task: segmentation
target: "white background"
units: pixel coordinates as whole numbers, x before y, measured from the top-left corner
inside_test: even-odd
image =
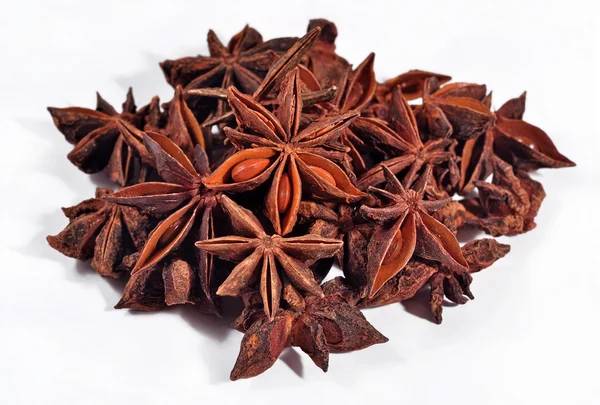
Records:
[[[262,403],[267,404],[318,403],[391,403],[398,404],[441,403],[504,404],[597,403],[599,347],[599,239],[600,158],[598,114],[598,31],[593,1],[427,1],[380,2],[274,1],[89,1],[6,1],[0,14],[0,156],[0,404]],[[324,375],[303,353],[289,348],[273,368],[258,378],[231,383],[228,377],[237,355],[241,334],[226,327],[229,321],[204,318],[191,308],[142,315],[111,309],[120,297],[121,284],[100,278],[86,265],[64,257],[47,247],[45,235],[58,233],[67,222],[59,209],[92,196],[97,185],[107,185],[101,175],[89,177],[79,172],[65,157],[71,147],[53,125],[45,106],[94,106],[96,90],[118,107],[131,84],[139,106],[158,93],[164,102],[172,96],[157,63],[163,59],[207,53],[206,32],[212,27],[225,42],[248,22],[266,37],[302,35],[310,18],[327,17],[339,26],[338,51],[356,66],[371,51],[376,51],[376,75],[381,81],[414,67],[449,74],[459,81],[486,83],[494,92],[494,108],[528,90],[526,120],[545,128],[561,152],[579,164],[575,169],[543,170],[534,177],[542,181],[547,193],[534,232],[501,240],[512,245],[512,253],[475,277],[472,287],[476,299],[461,307],[446,307],[441,327],[429,321],[423,299],[367,311],[366,316],[391,342],[354,353],[331,355],[330,371]]]

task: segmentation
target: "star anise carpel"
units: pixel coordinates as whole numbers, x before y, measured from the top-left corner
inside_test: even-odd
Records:
[[[536,224],[534,220],[546,195],[543,186],[537,181],[532,179],[527,172],[519,170],[515,172],[512,166],[495,155],[492,160],[493,174],[491,182],[479,181],[475,182],[478,192],[478,198],[467,200],[467,209],[473,216],[467,220],[467,224],[477,227],[494,236],[520,234],[535,228]]]
[[[290,284],[285,287],[282,299],[285,309],[279,309],[276,315],[270,318],[263,313],[259,303],[249,304],[235,322],[235,327],[245,333],[240,348],[240,353],[231,374],[231,380],[253,377],[260,374],[272,366],[285,348],[289,346],[297,347],[310,356],[314,363],[325,372],[328,370],[330,350],[345,352],[363,349],[375,344],[385,343],[389,340],[375,329],[365,318],[359,310],[345,300],[343,296],[336,291],[337,280],[332,280],[323,286],[327,294],[321,297],[312,296],[304,297]]]
[[[424,87],[423,104],[416,108],[415,114],[422,129],[432,137],[437,138],[447,138],[451,136],[456,139],[466,140],[478,137],[494,125],[495,115],[484,102],[487,92],[486,86],[477,84],[456,82],[440,87],[440,81],[435,77],[431,77],[425,80]]]
[[[307,68],[299,64],[300,60],[313,45],[318,37],[320,28],[316,27],[301,38],[274,62],[256,90],[250,93],[256,102],[270,109],[277,102],[277,98],[273,96],[274,90],[278,90],[281,82],[292,69],[298,68],[302,91],[303,106],[308,107],[318,103],[331,100],[336,95],[337,89],[333,87],[323,90],[317,80]],[[187,97],[211,97],[227,102],[227,88],[206,88],[204,89],[190,89],[185,92]],[[220,114],[215,114],[201,124],[206,127],[233,121],[235,122],[235,114],[231,111]],[[238,89],[243,93],[244,89]]]
[[[362,113],[372,100],[377,86],[374,70],[374,56],[373,52],[353,71],[351,67],[340,73],[339,83],[340,87],[334,100],[328,103],[320,104],[322,114],[332,117],[350,112]],[[372,139],[370,127],[372,119],[363,117],[359,115],[342,133],[340,141],[350,149],[347,159],[348,172],[352,175],[361,175],[366,169],[366,165],[360,152],[366,152],[368,147],[375,148],[384,146]]]
[[[477,272],[490,266],[496,261],[506,255],[510,250],[510,246],[500,243],[493,239],[480,239],[469,242],[462,247],[461,252],[469,268],[451,268],[443,264],[419,258],[414,258],[395,276],[388,282],[372,297],[364,299],[357,305],[361,308],[370,308],[407,300],[413,298],[420,289],[429,284],[429,306],[435,322],[441,324],[444,297],[457,304],[463,304],[467,302],[467,298],[475,299],[470,290],[472,279],[471,273]]]
[[[381,145],[387,145],[388,150],[394,150],[396,156],[382,162],[392,173],[400,175],[404,187],[409,188],[427,165],[435,166],[450,162],[454,156],[448,149],[453,141],[445,138],[433,139],[422,141],[416,119],[412,109],[402,94],[400,88],[396,87],[392,95],[390,106],[390,127],[384,124],[374,125],[370,128],[371,133],[381,140]],[[386,180],[380,164],[368,170],[359,180],[357,184],[360,189],[365,190],[370,186],[374,186],[382,183]]]
[[[124,188],[109,197],[110,201],[123,205],[136,207],[146,213],[163,219],[150,234],[131,272],[133,284],[135,277],[144,278],[148,277],[146,273],[157,271],[159,263],[169,258],[191,236],[193,241],[210,239],[214,236],[213,214],[219,203],[219,193],[205,188],[201,180],[210,174],[209,162],[205,152],[198,144],[195,149],[193,164],[184,153],[171,139],[159,134],[143,134],[145,146],[153,158],[158,172],[164,180],[163,182],[148,182]],[[212,297],[211,288],[212,259],[204,252],[197,252],[191,266],[197,271],[197,278],[206,297]]]
[[[76,167],[87,173],[95,173],[107,168],[109,178],[118,185],[133,184],[146,180],[150,169],[140,156],[140,152],[127,142],[127,135],[123,130],[124,124],[139,129],[153,129],[160,124],[160,110],[158,98],[154,98],[148,106],[142,108],[138,111],[130,88],[123,106],[123,112],[119,113],[97,93],[97,110],[79,107],[58,108],[48,107],[56,126],[64,135],[67,141],[76,145],[67,157]]]
[[[343,158],[344,154],[335,143],[342,131],[358,114],[354,112],[318,120],[301,129],[302,102],[297,69],[289,73],[279,94],[279,106],[273,114],[250,97],[242,94],[234,88],[229,88],[229,102],[236,116],[238,129],[225,128],[226,136],[239,150],[203,181],[209,189],[234,193],[251,190],[268,181],[270,186],[265,199],[265,213],[277,233],[285,235],[291,231],[296,223],[299,204],[303,196],[329,201],[352,202],[360,200],[363,196],[340,167],[330,160],[334,157]]]
[[[398,273],[408,262],[414,254],[422,258],[439,262],[451,268],[466,269],[467,264],[463,257],[458,243],[451,231],[429,214],[447,204],[450,199],[428,201],[423,199],[431,168],[428,167],[411,189],[405,189],[397,178],[386,166],[382,165],[382,170],[387,180],[386,189],[370,187],[368,191],[383,200],[381,207],[371,207],[364,205],[359,209],[363,215],[381,225],[375,231],[368,245],[368,259],[366,271],[367,281],[361,295],[372,297],[384,284]]]
[[[162,117],[162,121],[167,121],[160,128],[157,126],[146,126],[143,131],[124,121],[119,121],[117,124],[125,142],[138,152],[143,162],[153,167],[155,166],[155,162],[147,150],[143,140],[144,133],[164,135],[174,142],[189,158],[193,158],[195,145],[199,145],[202,149],[207,150],[210,145],[211,138],[206,136],[184,98],[183,92],[181,87],[177,86],[175,90],[173,99],[169,104],[169,108],[166,114],[166,119]]]
[[[91,265],[100,275],[117,278],[124,274],[118,270],[124,257],[142,247],[148,236],[150,223],[147,217],[130,207],[120,206],[104,199],[113,193],[111,189],[97,188],[95,198],[83,201],[75,206],[63,209],[64,214],[69,218],[69,224],[57,236],[48,236],[47,240],[50,246],[67,256],[83,260],[92,259]]]
[[[252,94],[260,85],[264,76],[275,61],[297,41],[295,37],[277,38],[265,42],[259,32],[246,25],[241,31],[232,37],[227,46],[222,43],[213,31],[209,30],[207,38],[209,52],[209,56],[186,57],[175,60],[165,60],[160,64],[168,83],[175,87],[180,84],[186,92],[193,89],[216,88],[226,89],[230,86],[235,86],[246,94]],[[228,110],[227,101],[217,99],[216,103],[202,104],[197,108],[197,100],[190,102],[193,108],[198,113],[202,112],[202,117],[197,118],[202,121],[223,115]]]
[[[278,311],[283,284],[280,272],[283,272],[292,284],[306,293],[322,297],[323,293],[309,266],[320,259],[333,256],[342,246],[343,242],[310,234],[296,237],[284,237],[275,233],[271,234],[267,233],[256,216],[250,211],[240,206],[225,195],[221,195],[221,206],[229,216],[236,235],[216,238],[197,242],[196,245],[200,250],[230,261],[240,262],[217,290],[217,295],[239,296],[252,289],[258,283],[265,313],[271,320]]]
[[[551,168],[572,167],[576,164],[560,153],[548,135],[541,129],[527,122],[522,119],[525,109],[526,92],[519,97],[506,102],[496,113],[496,122],[492,130],[494,139],[494,152],[504,160],[513,164],[517,169],[530,170],[541,168]]]
[[[283,53],[297,41],[295,37],[277,38],[264,42],[260,33],[247,25],[241,31],[232,37],[227,46],[221,42],[213,30],[209,30],[207,37],[208,47],[210,56],[204,56],[188,57],[175,60],[165,60],[160,65],[165,75],[166,81],[174,87],[180,85],[188,89],[196,88],[215,87],[226,88],[233,85],[249,93],[254,92],[260,85],[261,79],[278,57],[278,53]]]

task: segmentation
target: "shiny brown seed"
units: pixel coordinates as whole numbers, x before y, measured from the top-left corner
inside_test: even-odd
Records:
[[[158,242],[157,241],[156,249],[162,248],[169,244],[175,237],[180,230],[185,224],[188,218],[184,215],[169,226],[165,232],[161,236]]]
[[[391,244],[388,249],[381,265],[386,265],[393,262],[400,254],[402,250],[403,240],[403,236],[401,231],[399,230],[394,237]]]
[[[284,172],[280,180],[277,198],[278,208],[278,213],[282,214],[288,211],[291,203],[292,197],[292,191],[290,178],[288,174]]]
[[[334,177],[326,170],[322,168],[315,166],[309,166],[310,169],[321,178],[333,186],[336,186],[336,181]]]
[[[246,181],[253,178],[257,176],[265,170],[271,163],[269,159],[263,158],[258,158],[254,159],[248,159],[237,164],[232,168],[231,176],[234,182],[241,182]]]

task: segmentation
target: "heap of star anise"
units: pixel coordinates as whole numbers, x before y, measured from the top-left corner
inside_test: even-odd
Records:
[[[526,93],[493,111],[491,94],[483,84],[449,83],[451,77],[420,70],[409,71],[380,84],[375,79],[373,53],[356,68],[335,52],[336,26],[327,20],[312,20],[304,38],[277,38],[265,42],[257,31],[247,26],[225,46],[211,30],[208,35],[210,56],[187,57],[160,63],[168,83],[175,87],[173,99],[161,107],[156,96],[147,106],[137,109],[130,91],[120,113],[98,95],[97,108],[48,108],[57,127],[74,146],[68,159],[85,173],[104,171],[120,190],[98,189],[95,197],[63,210],[70,222],[60,234],[47,237],[51,246],[66,255],[90,262],[100,275],[128,279],[123,296],[115,307],[149,311],[173,305],[193,304],[204,314],[221,316],[221,296],[240,297],[245,307],[232,326],[245,333],[231,379],[254,377],[272,366],[286,346],[297,346],[327,372],[330,350],[353,351],[388,340],[365,319],[360,309],[409,300],[422,288],[429,290],[432,319],[441,323],[444,299],[463,305],[470,298],[472,275],[507,254],[510,248],[489,237],[460,245],[456,235],[463,227],[477,228],[493,236],[517,234],[532,230],[545,193],[541,184],[529,176],[532,169],[569,167],[575,164],[559,152],[545,132],[523,120]],[[342,269],[344,276],[326,277],[334,262]]]

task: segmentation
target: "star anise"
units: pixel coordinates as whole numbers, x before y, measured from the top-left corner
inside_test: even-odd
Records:
[[[519,234],[534,229],[536,225],[534,220],[545,196],[545,192],[541,183],[534,180],[524,171],[514,172],[513,167],[496,156],[492,159],[493,171],[492,183],[481,181],[474,182],[479,192],[478,200],[467,200],[463,202],[473,217],[467,221],[468,225],[475,226],[494,236]]]
[[[285,237],[275,234],[269,235],[252,212],[240,206],[226,196],[221,195],[221,205],[230,218],[233,227],[239,236],[229,236],[199,241],[195,244],[200,250],[230,261],[239,262],[227,279],[221,284],[217,291],[217,295],[239,296],[255,288],[256,282],[260,284],[259,290],[262,298],[264,311],[268,318],[273,319],[278,311],[283,283],[278,272],[283,271],[292,284],[304,291],[317,296],[324,296],[309,267],[320,259],[333,256],[344,244],[339,240],[324,238],[317,235],[307,235],[296,237]]]
[[[103,199],[103,198],[112,194],[112,190],[105,188],[97,188],[95,198],[83,201],[75,206],[63,209],[64,214],[69,218],[69,224],[57,236],[48,236],[47,240],[51,247],[67,256],[82,260],[92,259],[91,266],[101,275],[116,278],[123,274],[117,269],[125,256],[134,252],[143,246],[147,238],[150,224],[148,218],[133,208],[123,207]]]
[[[163,135],[169,138],[179,147],[180,147],[189,158],[193,158],[194,154],[195,146],[198,145],[205,150],[209,145],[210,137],[206,137],[199,124],[184,98],[183,92],[181,87],[177,86],[175,90],[173,98],[169,105],[166,123],[162,129],[154,126],[146,126],[143,131],[124,121],[118,121],[119,129],[126,143],[136,150],[139,154],[143,162],[150,166],[155,167],[155,162],[147,150],[143,140],[143,132]]]
[[[402,176],[402,185],[407,188],[411,186],[427,164],[435,166],[443,164],[452,160],[453,154],[446,149],[452,144],[452,140],[443,138],[427,140],[424,144],[421,140],[416,120],[412,110],[397,86],[392,95],[390,106],[390,119],[393,130],[382,124],[370,128],[371,133],[379,138],[382,145],[387,145],[389,149],[395,149],[397,156],[382,162],[392,173]],[[364,174],[358,182],[358,187],[363,190],[382,183],[386,180],[381,166],[375,166]]]
[[[203,313],[220,316],[220,308],[212,296],[208,297],[203,290],[199,279],[198,268],[194,265],[195,259],[187,254],[174,254],[169,256],[130,278],[125,286],[122,297],[114,307],[116,309],[127,309],[139,311],[156,311],[174,305],[192,304]],[[140,254],[137,252],[124,258],[118,269],[123,272],[130,273],[138,261]],[[189,246],[185,253],[189,250],[193,251],[193,247]]]
[[[137,111],[131,88],[123,105],[123,112],[119,113],[97,93],[97,110],[78,107],[61,108],[47,107],[56,126],[65,136],[66,140],[76,145],[67,157],[70,161],[81,170],[87,173],[96,173],[108,166],[108,175],[111,180],[119,185],[134,184],[145,180],[151,168],[140,159],[140,153],[129,145],[122,129],[124,124],[129,124],[137,128],[155,129],[160,123],[161,116],[158,98],[154,98],[149,105]]]
[[[271,67],[262,80],[260,85],[251,95],[254,100],[268,108],[276,103],[277,99],[272,97],[273,90],[279,88],[281,82],[291,70],[297,67],[301,81],[303,102],[305,107],[324,101],[330,101],[336,94],[336,88],[332,88],[322,91],[321,87],[317,80],[307,68],[299,64],[300,60],[313,45],[318,37],[320,29],[315,28],[302,37],[281,56]],[[214,97],[224,101],[227,101],[227,89],[205,88],[203,89],[191,89],[186,91],[187,97]],[[202,126],[210,126],[232,121],[235,123],[235,115],[231,110],[221,115],[216,115],[204,122]]]
[[[445,296],[455,303],[462,304],[466,302],[465,294],[469,299],[475,299],[470,290],[472,278],[470,273],[477,272],[490,266],[497,260],[505,256],[510,250],[510,246],[499,243],[493,239],[482,239],[472,241],[464,245],[461,249],[462,254],[468,266],[468,270],[451,268],[442,264],[420,259],[414,259],[408,262],[404,269],[383,286],[374,297],[363,299],[359,304],[360,308],[370,308],[407,300],[413,297],[424,286],[429,282],[430,288],[430,308],[436,322],[442,323],[442,304]]]
[[[405,190],[401,183],[386,166],[381,166],[387,181],[387,186],[385,190],[372,187],[368,188],[371,193],[383,199],[383,207],[369,207],[364,205],[360,208],[362,215],[382,225],[375,230],[368,246],[368,259],[366,271],[367,281],[361,295],[373,297],[382,286],[399,272],[415,254],[422,258],[439,262],[453,269],[466,270],[467,264],[461,253],[459,244],[451,231],[429,214],[447,204],[450,199],[430,201],[422,200],[429,175],[429,166],[411,189]]]
[[[445,191],[448,196],[457,193],[464,195],[472,191],[474,187],[473,182],[477,180],[484,180],[491,172],[491,165],[490,160],[493,154],[493,134],[489,128],[482,133],[477,134],[467,139],[457,139],[450,148],[457,157],[448,163],[448,175],[456,168],[457,176],[450,175],[446,180],[439,174],[435,176],[439,184],[437,188]],[[456,120],[460,122],[468,114],[466,106],[470,103],[464,99],[478,100],[481,105],[474,103],[473,109],[482,109],[482,104],[486,115],[491,105],[491,93],[486,95],[486,86],[469,83],[454,83],[439,89],[439,84],[436,80],[428,79],[425,85],[427,92],[433,92],[432,97],[452,97],[454,103],[458,102],[464,104],[461,108],[457,108]],[[417,108],[416,112],[420,129],[431,137],[448,137],[452,135],[454,130],[442,108],[425,103]],[[468,129],[463,128],[462,132],[468,132]]]
[[[461,151],[461,179],[459,191],[462,195],[474,190],[474,181],[483,180],[491,173],[491,158],[494,153],[513,165],[519,170],[529,170],[541,167],[568,167],[576,165],[558,152],[551,140],[542,130],[522,120],[525,107],[526,92],[519,97],[508,101],[495,113],[497,118],[494,126],[479,137],[465,141]]]
[[[428,262],[415,258],[409,261],[398,273],[382,286],[382,288],[372,297],[364,297],[358,304],[358,308],[371,308],[404,301],[413,297],[427,284],[430,278],[439,270],[433,262]]]
[[[494,135],[490,128],[486,132],[480,135],[475,138],[460,142],[460,180],[458,186],[457,192],[464,195],[470,192],[474,189],[474,182],[477,181],[485,180],[491,172],[491,160],[493,155]]]
[[[236,328],[245,333],[240,348],[240,353],[231,374],[231,379],[249,378],[261,374],[273,365],[285,347],[296,346],[309,355],[315,364],[324,371],[328,370],[330,349],[345,352],[363,349],[375,344],[385,343],[389,340],[379,332],[368,322],[360,311],[345,301],[339,293],[332,292],[322,297],[310,296],[304,299],[290,284],[284,288],[283,298],[290,308],[281,310],[272,318],[262,315],[260,306],[256,304],[246,308],[236,322]],[[328,282],[323,287],[327,290],[332,290],[326,286],[333,282]]]
[[[495,117],[492,111],[482,102],[486,97],[486,86],[468,83],[454,83],[439,87],[440,83],[437,78],[431,77],[425,80],[424,89],[423,104],[416,108],[415,114],[422,130],[435,138],[446,138],[451,136],[456,139],[466,140],[475,138],[484,133],[493,126]]]
[[[181,270],[182,266],[172,267],[173,255],[188,239],[190,246],[192,241],[211,239],[214,235],[213,217],[215,208],[219,205],[219,193],[205,188],[202,183],[203,179],[210,174],[209,161],[204,151],[198,144],[195,149],[194,162],[190,161],[179,147],[167,137],[157,134],[143,134],[145,146],[154,159],[159,174],[165,182],[147,182],[122,189],[106,198],[114,203],[136,207],[151,215],[164,218],[150,234],[131,272],[131,278],[126,289],[126,296],[134,296],[144,293],[137,291],[147,285],[146,281],[156,273],[166,272],[162,268]],[[187,271],[176,274],[167,271],[162,278],[175,278],[174,284],[187,285],[190,295],[194,286],[190,277],[198,281],[203,294],[212,303],[211,281],[213,261],[206,253],[198,251],[189,262],[196,275]],[[128,307],[128,300],[122,300],[118,307]],[[193,249],[185,244],[187,250]],[[213,311],[217,311],[213,302]],[[166,259],[168,263],[162,262]]]
[[[328,116],[333,117],[337,115],[352,112],[361,113],[370,103],[377,87],[374,70],[374,54],[372,53],[352,72],[350,65],[345,71],[341,72],[337,81],[340,87],[335,98],[332,102],[319,104],[323,111]],[[347,157],[348,161],[346,166],[350,175],[361,175],[366,169],[366,165],[361,155],[361,151],[366,151],[368,142],[372,149],[382,145],[372,140],[370,127],[372,119],[359,116],[344,130],[339,140],[350,149]]]
[[[199,145],[202,149],[206,151],[209,145],[205,138],[211,139],[205,136],[199,124],[191,110],[188,106],[184,98],[183,90],[180,86],[176,86],[175,92],[168,111],[168,120],[165,129],[161,132],[169,138],[178,146],[182,149],[187,156],[191,158],[194,154],[196,145]]]
[[[333,102],[320,104],[318,113],[333,116],[353,111],[361,113],[368,107],[377,89],[377,83],[373,67],[374,63],[374,56],[372,52],[354,71],[348,62],[335,54],[335,39],[337,35],[337,29],[333,23],[323,19],[310,21],[309,28],[321,27],[321,34],[313,47],[307,54],[307,65],[323,87],[334,86],[339,89]],[[340,139],[343,144],[351,149],[344,163],[346,170],[351,177],[364,173],[367,166],[361,154],[374,148],[384,153],[385,147],[378,139],[371,136],[372,132],[370,127],[375,124],[369,119],[359,116],[349,127],[344,130]]]
[[[364,195],[352,183],[342,169],[332,162],[332,158],[343,159],[344,154],[335,143],[344,128],[356,117],[358,113],[349,113],[334,117],[316,120],[300,131],[302,104],[299,82],[298,70],[294,69],[287,77],[279,94],[279,106],[274,115],[251,97],[242,94],[232,86],[229,90],[229,102],[236,116],[239,129],[224,128],[228,139],[238,148],[238,152],[231,156],[204,181],[207,187],[219,191],[238,192],[252,190],[271,179],[271,184],[265,200],[265,213],[273,225],[276,233],[284,235],[290,232],[296,223],[299,204],[303,195],[328,201],[351,202],[360,200]]]
[[[207,38],[210,56],[204,56],[186,57],[175,60],[166,60],[160,64],[168,83],[175,87],[180,84],[185,90],[207,88],[221,88],[225,89],[233,85],[246,94],[251,94],[260,86],[262,79],[271,66],[278,58],[280,54],[288,50],[298,39],[293,37],[277,38],[264,42],[261,33],[246,25],[243,30],[232,37],[227,46],[222,43],[213,31],[209,30]],[[218,101],[214,114],[220,116],[225,112],[227,107],[225,101]]]
[[[227,46],[221,42],[213,30],[209,30],[207,39],[210,56],[185,57],[175,60],[166,60],[160,64],[168,83],[175,87],[179,85],[188,88],[195,88],[214,87],[227,88],[232,84],[249,93],[254,92],[261,82],[261,78],[271,65],[278,57],[278,53],[283,53],[297,41],[295,37],[277,38],[264,42],[260,32],[246,25],[241,31],[232,37]]]
[[[511,163],[517,170],[530,170],[544,167],[553,168],[558,168],[576,166],[573,162],[559,152],[550,138],[543,130],[526,122],[522,118],[525,110],[526,92],[518,98],[510,100],[501,107],[496,113],[497,119],[493,128],[494,142],[494,152],[504,160]]]

